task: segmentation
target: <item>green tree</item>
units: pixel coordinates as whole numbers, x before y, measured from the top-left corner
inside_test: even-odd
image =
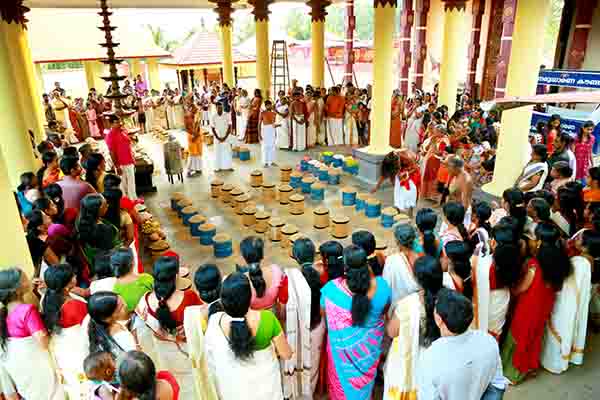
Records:
[[[234,43],[237,44],[243,43],[245,41],[256,34],[256,26],[253,15],[248,13],[248,14],[237,16],[237,14],[233,24]]]
[[[165,50],[171,52],[180,46],[181,43],[179,41],[167,38],[164,30],[160,27],[154,26],[147,23],[146,28],[150,31],[154,43]]]
[[[302,10],[298,8],[292,8],[286,16],[284,25],[289,36],[298,40],[306,40],[310,39],[311,35],[311,24],[310,17],[307,13]]]

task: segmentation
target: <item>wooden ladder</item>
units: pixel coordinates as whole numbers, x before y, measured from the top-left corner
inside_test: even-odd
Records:
[[[270,66],[272,77],[272,97],[277,100],[278,96],[278,91],[283,90],[287,95],[287,91],[290,85],[289,69],[287,49],[286,41],[282,40],[275,40],[272,42],[271,61]]]

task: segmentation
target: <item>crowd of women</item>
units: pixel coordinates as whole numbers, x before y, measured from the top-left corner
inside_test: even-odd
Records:
[[[405,150],[387,156],[383,175],[393,180],[401,198],[410,191],[415,199],[398,208],[414,208],[418,197],[441,199],[441,216],[431,208],[417,209],[414,222],[394,226],[396,248],[385,255],[377,252],[374,235],[364,229],[353,233],[349,247],[332,240],[317,247],[308,237],[294,241],[290,265],[272,265],[261,237],[249,236],[238,245],[244,263],[226,277],[214,264],[196,266],[191,284],[176,252],[167,252],[154,262],[148,275],[138,255],[137,230],[147,216],[142,205],[122,195],[119,176],[106,173],[105,157],[88,148],[77,149],[52,142],[43,143],[43,167],[36,173],[24,173],[16,196],[35,269],[33,280],[18,268],[2,269],[0,275],[0,389],[7,399],[236,399],[251,397],[258,399],[307,398],[324,393],[331,399],[368,399],[382,385],[384,399],[500,399],[508,383],[517,384],[533,376],[540,367],[557,374],[583,362],[588,327],[600,327],[600,167],[592,167],[590,126],[586,123],[575,143],[552,122],[532,139],[532,159],[513,187],[504,191],[500,205],[473,200],[467,187],[487,161],[492,163],[496,136],[493,114],[486,117],[466,98],[458,114],[448,118],[445,108],[418,96],[411,100],[411,118],[403,136],[407,148],[414,140],[417,151]],[[492,352],[470,346],[460,355],[467,366],[452,371],[455,380],[444,379],[444,394],[432,395],[441,388],[431,376],[451,362],[440,349],[458,341],[467,342],[475,331],[492,345]],[[243,139],[253,141],[251,101]],[[340,124],[327,122],[328,141]],[[306,92],[294,89],[295,102]],[[576,163],[570,165],[572,147]],[[490,355],[484,364],[481,354]]]

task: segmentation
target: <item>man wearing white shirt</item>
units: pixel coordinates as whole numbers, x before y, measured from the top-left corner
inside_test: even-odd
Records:
[[[232,126],[230,113],[224,113],[223,103],[216,103],[216,111],[211,118],[211,127],[215,139],[214,143],[215,147],[215,173],[224,170],[233,171],[232,162],[231,141],[230,137]]]
[[[435,321],[440,330],[441,337],[422,353],[417,374],[418,400],[501,400],[508,383],[502,372],[502,365],[496,340],[486,332],[468,329],[473,319],[473,306],[467,298],[458,292],[443,288],[439,291],[434,314]]]

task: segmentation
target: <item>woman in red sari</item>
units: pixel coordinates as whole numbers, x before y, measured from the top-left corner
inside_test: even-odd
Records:
[[[263,99],[260,89],[256,89],[254,93],[254,97],[251,102],[247,125],[246,127],[245,142],[249,144],[255,143],[259,143],[259,137],[258,126],[260,111]]]
[[[528,374],[539,368],[543,337],[546,324],[552,312],[557,291],[561,290],[564,280],[570,275],[571,265],[565,249],[560,242],[560,231],[555,225],[543,222],[536,227],[536,235],[538,246],[535,256],[529,259],[526,265],[526,270],[519,284],[510,291],[516,298],[513,316],[507,337],[503,345],[501,355],[504,374],[514,385],[524,380]]]
[[[424,155],[423,169],[421,189],[421,193],[422,198],[430,199],[437,195],[437,175],[441,164],[441,160],[444,158],[446,149],[450,143],[443,126],[438,125],[430,129],[430,137],[426,139],[421,146],[421,150]]]

